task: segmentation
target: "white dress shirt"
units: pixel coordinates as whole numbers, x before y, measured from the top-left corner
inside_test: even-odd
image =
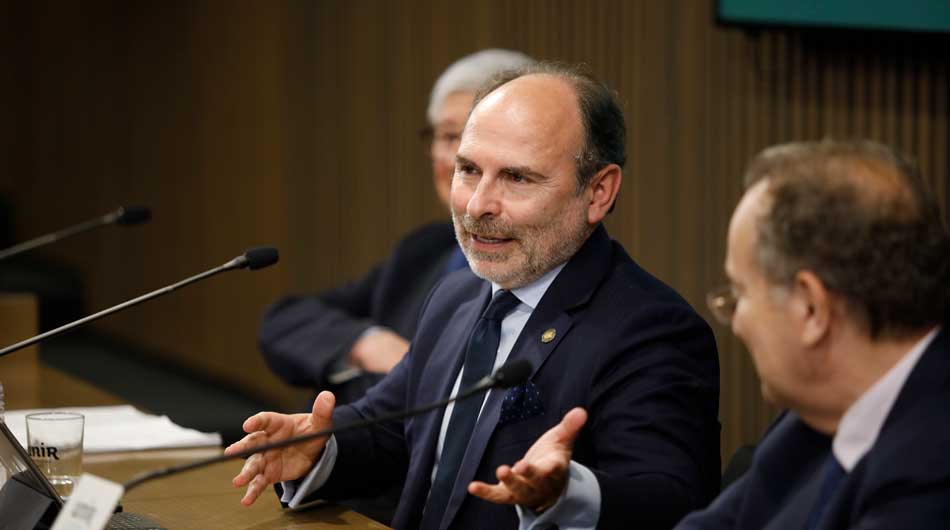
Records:
[[[881,378],[876,382],[847,409],[840,422],[832,443],[832,452],[845,471],[850,473],[864,455],[872,448],[891,409],[911,372],[938,332],[939,326],[930,331]]]

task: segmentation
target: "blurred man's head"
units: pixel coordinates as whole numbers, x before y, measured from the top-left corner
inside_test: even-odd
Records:
[[[726,267],[736,298],[732,327],[750,351],[761,381],[765,397],[781,406],[795,409],[820,407],[832,384],[848,385],[841,367],[857,361],[872,366],[877,359],[853,357],[874,351],[876,345],[913,339],[945,318],[950,298],[950,244],[936,204],[911,164],[883,145],[867,141],[847,142],[826,141],[786,144],[766,149],[751,162],[746,173],[747,191],[734,213],[729,230]]]
[[[507,289],[525,286],[571,257],[613,206],[622,178],[620,165],[624,164],[624,119],[610,91],[588,74],[566,65],[540,64],[501,74],[480,92],[464,130],[458,152],[451,194],[451,207],[458,240],[474,273]]]
[[[462,130],[471,109],[476,90],[499,72],[524,66],[534,62],[531,58],[519,52],[497,49],[488,49],[463,57],[451,65],[437,80],[431,92],[427,113],[431,138],[431,159],[434,185],[437,195],[444,204],[448,207],[449,193],[454,167],[454,162]]]

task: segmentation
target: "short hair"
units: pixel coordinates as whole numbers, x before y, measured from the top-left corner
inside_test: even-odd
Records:
[[[476,107],[484,97],[504,85],[523,76],[540,74],[554,76],[568,81],[572,86],[577,96],[577,101],[585,136],[581,151],[575,155],[577,167],[576,175],[578,193],[586,186],[597,171],[610,164],[616,164],[622,168],[626,161],[626,130],[624,117],[613,91],[593,76],[585,66],[544,61],[499,73],[476,92],[475,103]]]
[[[446,97],[450,94],[456,92],[474,92],[497,72],[520,67],[535,62],[532,58],[518,51],[499,49],[486,49],[460,58],[448,67],[436,81],[430,94],[427,115],[430,125],[436,125],[437,118]]]
[[[753,159],[744,174],[747,187],[766,179],[769,205],[758,221],[757,262],[772,283],[790,284],[799,270],[812,270],[831,291],[841,294],[851,312],[872,338],[898,337],[944,320],[950,303],[950,239],[940,216],[939,205],[928,191],[914,164],[887,146],[867,140],[845,141],[827,141],[790,143],[767,148]]]

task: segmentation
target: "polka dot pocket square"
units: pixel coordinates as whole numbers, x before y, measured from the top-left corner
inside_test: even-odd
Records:
[[[530,381],[524,384],[513,387],[509,389],[504,398],[502,405],[498,426],[500,427],[507,424],[519,422],[533,417],[542,415],[544,410],[537,387]]]

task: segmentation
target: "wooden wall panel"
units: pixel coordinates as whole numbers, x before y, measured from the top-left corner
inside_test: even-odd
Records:
[[[447,215],[432,192],[425,146],[417,138],[433,79],[456,57],[486,47],[518,48],[536,57],[586,63],[617,91],[627,117],[629,160],[620,201],[607,226],[639,262],[681,292],[705,315],[704,292],[723,281],[724,236],[732,209],[740,194],[744,162],[764,146],[788,140],[864,136],[897,145],[915,156],[944,207],[950,202],[948,59],[939,53],[944,37],[833,31],[768,30],[749,32],[715,25],[712,1],[534,0],[405,1],[365,0],[129,3],[105,0],[69,3],[7,1],[0,11],[16,18],[12,65],[23,89],[4,87],[0,95],[12,105],[16,132],[1,135],[11,156],[0,184],[17,206],[21,240],[134,200],[155,207],[155,223],[134,232],[107,231],[50,249],[47,254],[74,262],[88,277],[90,309],[96,309],[220,262],[249,245],[268,242],[281,247],[282,263],[273,270],[224,277],[102,323],[100,328],[165,352],[169,360],[278,402],[293,403],[286,390],[267,376],[254,346],[257,315],[282,292],[317,290],[359,276],[413,226]],[[761,400],[755,374],[744,350],[726,328],[716,327],[722,366],[723,453],[758,438],[774,411]]]

